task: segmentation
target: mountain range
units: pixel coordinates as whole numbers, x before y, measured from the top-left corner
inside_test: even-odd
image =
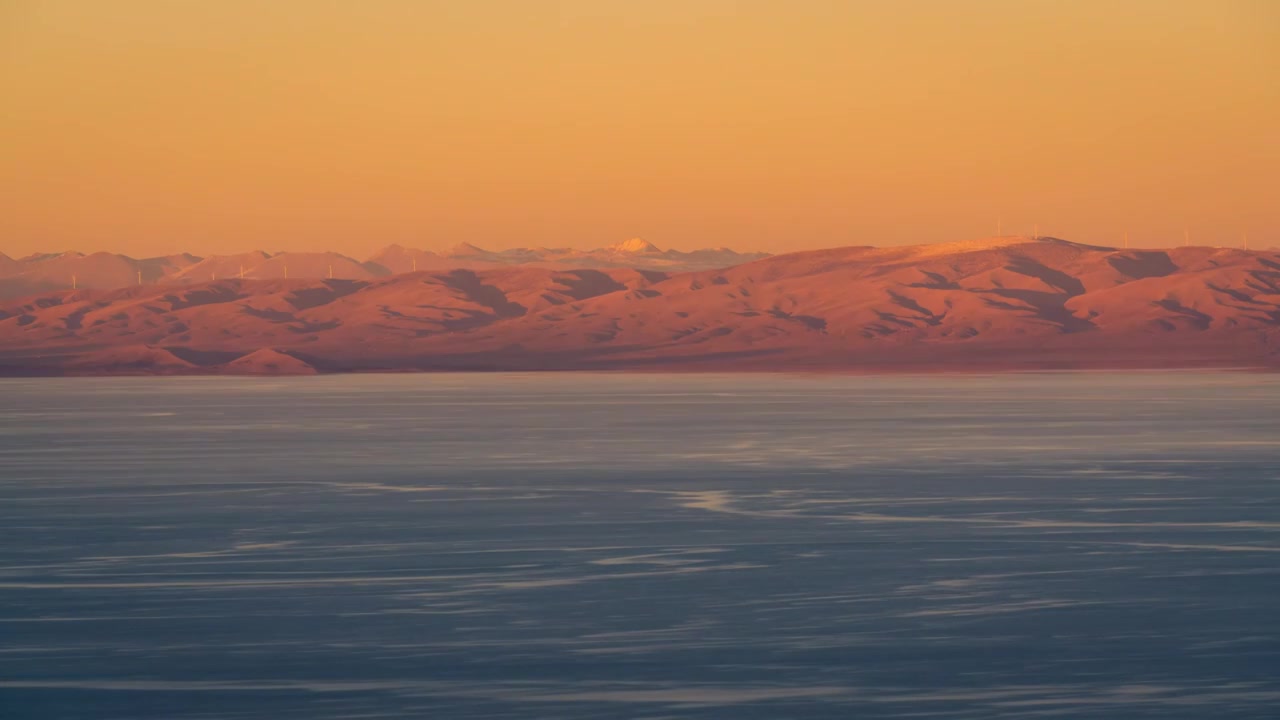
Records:
[[[642,239],[633,239],[590,251],[567,248],[520,248],[492,252],[464,242],[440,253],[391,245],[362,261],[334,252],[292,252],[270,253],[264,251],[200,257],[187,253],[142,259],[106,252],[87,254],[76,252],[36,254],[16,260],[0,252],[0,298],[11,298],[50,290],[69,289],[109,289],[144,284],[190,284],[226,278],[262,279],[293,278],[367,280],[415,270],[493,269],[517,265],[552,268],[640,268],[677,272],[722,268],[769,256],[765,253],[740,253],[724,247],[692,251],[664,250]]]
[[[680,272],[631,268],[552,268],[519,263],[480,269],[449,267],[368,278],[224,278],[107,289],[56,290],[0,302],[0,374],[90,374],[299,373],[356,371],[608,369],[863,370],[1245,367],[1280,368],[1280,253],[1203,247],[1127,251],[1038,237],[997,239],[904,247],[849,247],[772,256],[721,269]]]

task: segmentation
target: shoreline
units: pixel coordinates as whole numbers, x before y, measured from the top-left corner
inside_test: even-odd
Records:
[[[199,370],[153,371],[11,372],[0,368],[0,379],[147,378],[258,378],[264,379],[361,376],[424,375],[552,375],[569,374],[651,376],[685,375],[788,376],[956,376],[960,377],[1016,375],[1137,374],[1191,374],[1195,373],[1264,374],[1280,373],[1280,366],[1260,365],[1191,365],[1161,366],[1105,365],[1085,367],[1043,367],[980,365],[961,367],[892,367],[888,366],[824,367],[692,367],[681,365],[663,369],[643,368],[441,368],[428,369],[408,368],[364,369],[291,373],[203,371]]]

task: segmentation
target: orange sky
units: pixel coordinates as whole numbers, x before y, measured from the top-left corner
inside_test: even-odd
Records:
[[[0,0],[0,251],[16,256],[40,250],[111,250],[133,254],[332,249],[363,257],[391,241],[436,249],[465,241],[493,248],[532,245],[596,247],[634,236],[681,249],[719,245],[776,252],[836,245],[926,242],[992,235],[999,215],[1006,230],[1112,244],[1128,229],[1136,245],[1178,244],[1185,226],[1199,242],[1280,244],[1280,3],[1273,0],[883,0],[362,0],[192,0]]]

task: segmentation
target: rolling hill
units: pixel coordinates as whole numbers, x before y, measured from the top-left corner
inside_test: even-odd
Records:
[[[189,285],[229,278],[257,279],[280,278],[369,280],[394,274],[422,270],[483,270],[514,266],[524,266],[563,269],[595,268],[600,269],[635,268],[676,272],[721,268],[769,256],[764,253],[740,253],[723,247],[689,252],[660,249],[645,240],[631,239],[609,247],[592,250],[530,248],[490,251],[465,242],[438,253],[391,244],[363,262],[335,252],[255,252],[199,257],[187,253],[142,259],[106,252],[87,254],[72,252],[36,254],[16,260],[0,252],[0,299],[18,297],[50,290],[73,289],[109,289],[141,284]]]
[[[183,373],[414,370],[561,369],[901,370],[1280,366],[1280,254],[1196,246],[1163,250],[1119,250],[1050,239],[998,238],[980,241],[892,248],[852,247],[778,255],[722,269],[685,272],[627,269],[560,269],[518,264],[477,269],[445,268],[367,278],[226,278],[181,285],[140,285],[111,290],[51,291],[0,303],[0,374],[147,372]]]

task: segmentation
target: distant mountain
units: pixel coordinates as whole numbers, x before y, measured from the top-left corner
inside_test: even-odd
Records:
[[[153,282],[182,265],[182,256],[139,260],[122,255],[102,252],[87,255],[79,252],[64,252],[30,255],[16,262],[0,263],[0,297],[12,297],[55,289],[72,288],[117,288],[141,282]]]
[[[160,280],[164,283],[181,283],[202,282],[224,278],[266,279],[271,278],[312,278],[369,279],[388,273],[381,268],[371,270],[357,260],[337,253],[308,253],[286,252],[272,254],[260,251],[235,255],[212,256]]]
[[[724,248],[688,252],[664,251],[643,240],[631,239],[607,248],[585,251],[568,248],[519,248],[493,252],[465,242],[439,253],[392,244],[362,262],[341,254],[329,252],[294,252],[272,253],[261,251],[204,257],[184,254],[142,259],[102,252],[89,255],[75,252],[36,254],[16,260],[0,253],[0,298],[10,298],[52,290],[79,288],[107,289],[125,287],[141,283],[190,284],[229,278],[260,279],[272,278],[353,279],[365,280],[399,273],[461,269],[480,270],[522,265],[561,269],[584,268],[641,268],[681,271],[721,268],[768,256],[762,253],[740,253]]]
[[[440,254],[444,257],[453,258],[460,258],[483,259],[492,253],[469,243],[464,242],[454,245]]]
[[[397,274],[432,269],[442,269],[454,266],[453,262],[433,252],[419,249],[407,248],[401,245],[393,244],[382,249],[367,259],[366,266],[380,268],[388,274]]]
[[[651,255],[662,254],[662,251],[656,246],[649,242],[639,238],[633,238],[610,246],[607,250],[615,254],[640,255]]]
[[[768,253],[739,253],[726,248],[705,249],[688,252],[661,249],[647,241],[635,237],[608,247],[591,250],[579,250],[571,248],[516,248],[500,251],[491,251],[469,243],[460,243],[438,254],[392,245],[369,258],[369,262],[383,266],[392,272],[407,272],[406,263],[416,262],[419,270],[455,267],[470,269],[487,269],[512,265],[524,265],[558,269],[581,268],[625,268],[648,269],[678,272],[723,268],[768,257]]]
[[[173,373],[298,373],[372,370],[589,369],[852,369],[891,370],[1161,367],[1280,367],[1280,253],[1202,247],[1123,251],[1050,239],[1002,238],[980,241],[894,248],[850,247],[775,256],[722,269],[678,273],[643,269],[560,269],[517,264],[485,269],[452,268],[363,279],[218,279],[183,286],[152,284],[109,290],[53,291],[0,303],[0,374]]]
[[[246,273],[246,278],[257,267],[271,258],[271,254],[261,251],[228,255],[215,255],[201,259],[164,279],[169,282],[197,283],[222,278],[240,277],[242,273]]]
[[[150,282],[176,274],[200,262],[201,258],[188,253],[182,253],[173,255],[147,258],[135,262],[142,271],[144,281]]]

